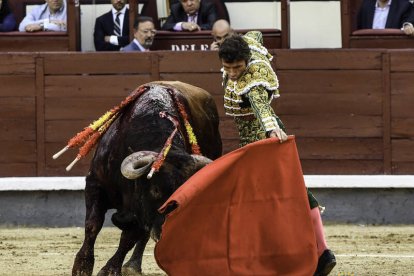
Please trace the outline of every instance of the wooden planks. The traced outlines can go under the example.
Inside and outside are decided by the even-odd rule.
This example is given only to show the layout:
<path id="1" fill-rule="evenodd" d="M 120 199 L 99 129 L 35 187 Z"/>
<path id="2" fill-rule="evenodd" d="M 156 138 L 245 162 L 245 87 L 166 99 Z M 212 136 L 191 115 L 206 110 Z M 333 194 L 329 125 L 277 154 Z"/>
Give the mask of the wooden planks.
<path id="1" fill-rule="evenodd" d="M 0 53 L 0 75 L 12 75 L 29 74 L 33 76 L 35 71 L 34 54 L 21 54 L 13 53 L 15 54 Z M 6 91 L 4 88 L 2 91 Z"/>
<path id="2" fill-rule="evenodd" d="M 349 42 L 350 48 L 381 48 L 394 49 L 409 48 L 413 48 L 414 44 L 414 40 L 413 40 L 408 36 L 404 34 L 391 36 L 385 35 L 370 36 L 358 35 L 351 35 L 349 38 Z"/>
<path id="3" fill-rule="evenodd" d="M 220 129 L 225 153 L 238 148 L 238 135 L 232 118 L 224 114 L 220 64 L 216 52 L 195 51 L 190 53 L 175 52 L 125 53 L 25 53 L 0 54 L 0 135 L 0 176 L 71 175 L 86 175 L 92 154 L 75 166 L 69 174 L 64 169 L 74 158 L 77 152 L 73 149 L 57 160 L 52 160 L 51 156 L 65 145 L 71 137 L 125 98 L 135 87 L 152 80 L 180 80 L 203 88 L 211 93 L 217 105 L 220 118 Z M 414 125 L 413 97 L 414 82 L 413 50 L 271 50 L 276 58 L 273 63 L 279 77 L 281 97 L 271 104 L 286 125 L 288 134 L 296 134 L 299 153 L 305 174 L 374 174 L 388 172 L 396 174 L 414 173 L 414 153 L 413 149 Z"/>
<path id="4" fill-rule="evenodd" d="M 78 53 L 49 53 L 41 55 L 45 58 L 45 75 L 67 75 L 90 74 L 108 74 L 112 75 L 129 73 L 140 74 L 148 74 L 151 70 L 151 53 L 123 53 L 117 52 L 99 53 L 95 52 L 91 53 Z"/>
<path id="5" fill-rule="evenodd" d="M 0 150 L 1 154 L 0 161 L 0 176 L 14 176 L 15 171 L 9 169 L 15 168 L 18 176 L 36 175 L 36 153 L 36 137 L 35 108 L 34 93 L 32 88 L 32 95 L 30 98 L 28 89 L 24 92 L 25 96 L 5 97 L 0 97 L 0 129 L 1 133 L 0 142 Z M 7 90 L 7 84 L 4 84 L 2 90 Z"/>
<path id="6" fill-rule="evenodd" d="M 367 116 L 348 114 L 333 114 L 325 113 L 327 114 L 297 115 L 287 115 L 279 113 L 286 127 L 289 134 L 293 134 L 303 138 L 303 136 L 310 137 L 367 137 L 382 137 L 382 119 L 378 116 Z"/>
<path id="7" fill-rule="evenodd" d="M 327 174 L 340 175 L 359 174 L 364 175 L 379 174 L 383 174 L 384 172 L 383 164 L 382 160 L 317 160 L 301 159 L 302 167 L 304 172 L 309 171 L 313 174 Z"/>
<path id="8" fill-rule="evenodd" d="M 363 138 L 328 138 L 324 137 L 316 138 L 308 138 L 296 137 L 299 153 L 301 158 L 308 159 L 340 160 L 373 160 L 382 160 L 382 138 L 371 138 L 367 139 Z"/>
<path id="9" fill-rule="evenodd" d="M 399 65 L 395 62 L 401 62 L 403 58 L 406 62 L 410 62 L 414 61 L 411 56 L 404 51 L 395 53 L 397 57 L 391 57 L 392 64 L 391 68 L 395 69 L 391 75 L 391 107 L 391 128 L 392 146 L 392 169 L 394 174 L 411 174 L 414 170 L 414 144 L 413 140 L 414 134 L 414 111 L 413 107 L 414 103 L 414 96 L 412 86 L 414 74 L 414 66 L 411 64 L 403 65 Z"/>
<path id="10" fill-rule="evenodd" d="M 60 98 L 64 97 L 71 98 L 102 98 L 125 97 L 136 88 L 145 83 L 150 82 L 150 79 L 148 75 L 63 75 L 57 76 L 46 76 L 45 81 L 45 97 L 50 98 Z"/>
<path id="11" fill-rule="evenodd" d="M 294 134 L 297 139 L 298 150 L 303 164 L 304 173 L 311 174 L 327 174 L 332 167 L 331 173 L 360 174 L 383 172 L 383 110 L 382 53 L 378 51 L 354 50 L 350 51 L 300 50 L 292 51 L 276 50 L 276 60 L 275 65 L 280 83 L 280 92 L 281 96 L 273 105 L 276 112 L 285 124 L 288 134 Z"/>
<path id="12" fill-rule="evenodd" d="M 280 93 L 283 97 L 286 93 L 286 89 L 290 93 L 319 93 L 334 94 L 342 94 L 351 97 L 358 95 L 381 94 L 381 82 L 377 82 L 381 77 L 381 72 L 377 69 L 370 69 L 364 70 L 360 69 L 346 70 L 318 69 L 313 68 L 313 69 L 304 70 L 292 68 L 293 69 L 282 69 L 276 66 L 276 71 L 279 79 Z"/>
<path id="13" fill-rule="evenodd" d="M 411 139 L 392 139 L 392 151 L 393 173 L 396 174 L 412 174 L 414 170 L 414 155 L 413 157 L 414 141 Z"/>
<path id="14" fill-rule="evenodd" d="M 307 69 L 312 70 L 324 69 L 343 70 L 349 69 L 350 70 L 357 70 L 361 69 L 370 70 L 381 70 L 381 50 L 363 49 L 365 50 L 355 49 L 337 49 L 333 51 L 322 49 L 314 49 L 312 50 L 273 50 L 272 53 L 274 54 L 277 70 L 286 70 L 288 69 L 303 70 Z"/>
<path id="15" fill-rule="evenodd" d="M 221 67 L 217 52 L 218 51 L 193 51 L 190 55 L 186 52 L 160 52 L 159 57 L 160 55 L 159 63 L 160 69 L 160 73 L 215 73 L 219 72 Z"/>
<path id="16" fill-rule="evenodd" d="M 397 50 L 393 51 L 391 57 L 390 55 L 390 60 L 391 64 L 390 69 L 392 72 L 396 72 L 400 71 L 401 72 L 414 72 L 414 57 L 412 51 L 412 50 L 405 49 L 403 50 Z"/>
<path id="17" fill-rule="evenodd" d="M 9 55 L 2 53 L 0 56 L 0 113 L 0 176 L 27 176 L 36 175 L 36 110 L 35 101 L 36 97 L 35 84 L 35 55 L 25 54 L 17 54 Z"/>
<path id="18" fill-rule="evenodd" d="M 412 86 L 412 81 L 414 77 L 414 72 L 401 72 L 397 73 L 391 73 L 391 92 L 392 102 L 391 100 L 392 124 L 391 133 L 392 137 L 399 138 L 412 139 L 414 136 L 414 111 L 413 107 L 414 103 L 414 97 L 413 90 L 407 88 Z"/>
<path id="19" fill-rule="evenodd" d="M 71 49 L 69 43 L 69 38 L 67 34 L 61 35 L 54 34 L 54 36 L 50 35 L 29 35 L 26 33 L 14 32 L 13 35 L 0 35 L 1 42 L 0 45 L 0 51 L 5 52 L 28 52 L 57 51 L 59 52 L 68 51 Z M 48 32 L 49 34 L 52 32 Z"/>

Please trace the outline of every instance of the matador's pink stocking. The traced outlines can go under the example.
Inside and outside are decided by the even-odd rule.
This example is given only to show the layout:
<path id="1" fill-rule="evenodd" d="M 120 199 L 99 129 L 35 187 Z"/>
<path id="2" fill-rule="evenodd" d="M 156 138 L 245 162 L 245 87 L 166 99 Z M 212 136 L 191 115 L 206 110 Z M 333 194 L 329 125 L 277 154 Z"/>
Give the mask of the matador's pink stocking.
<path id="1" fill-rule="evenodd" d="M 317 207 L 312 209 L 311 210 L 311 216 L 314 229 L 316 238 L 317 246 L 318 256 L 321 256 L 324 251 L 324 250 L 328 249 L 327 244 L 325 238 L 323 226 L 319 208 Z"/>

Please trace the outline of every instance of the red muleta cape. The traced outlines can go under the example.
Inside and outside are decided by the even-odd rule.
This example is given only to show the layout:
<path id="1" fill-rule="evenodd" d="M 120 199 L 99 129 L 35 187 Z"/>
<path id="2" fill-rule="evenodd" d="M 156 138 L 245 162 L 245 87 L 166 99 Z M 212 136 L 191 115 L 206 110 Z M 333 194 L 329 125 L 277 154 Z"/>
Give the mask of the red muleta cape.
<path id="1" fill-rule="evenodd" d="M 217 276 L 236 275 L 255 275 L 310 276 L 314 273 L 317 263 L 316 241 L 311 220 L 308 200 L 302 171 L 294 138 L 289 136 L 289 140 L 281 144 L 274 138 L 267 139 L 253 143 L 225 155 L 205 167 L 194 175 L 169 198 L 160 209 L 161 213 L 171 204 L 177 204 L 177 208 L 168 215 L 163 226 L 161 238 L 155 247 L 155 257 L 159 266 L 170 276 L 194 276 L 213 275 Z"/>

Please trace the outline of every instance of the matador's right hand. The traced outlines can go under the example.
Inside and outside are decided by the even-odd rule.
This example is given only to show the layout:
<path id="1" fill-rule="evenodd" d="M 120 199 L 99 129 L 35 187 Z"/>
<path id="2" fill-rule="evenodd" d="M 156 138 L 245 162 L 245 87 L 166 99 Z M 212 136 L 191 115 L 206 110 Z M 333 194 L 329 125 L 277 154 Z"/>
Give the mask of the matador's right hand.
<path id="1" fill-rule="evenodd" d="M 280 128 L 276 129 L 275 129 L 270 132 L 269 137 L 274 137 L 279 139 L 280 143 L 281 143 L 285 142 L 288 138 L 287 134 Z"/>

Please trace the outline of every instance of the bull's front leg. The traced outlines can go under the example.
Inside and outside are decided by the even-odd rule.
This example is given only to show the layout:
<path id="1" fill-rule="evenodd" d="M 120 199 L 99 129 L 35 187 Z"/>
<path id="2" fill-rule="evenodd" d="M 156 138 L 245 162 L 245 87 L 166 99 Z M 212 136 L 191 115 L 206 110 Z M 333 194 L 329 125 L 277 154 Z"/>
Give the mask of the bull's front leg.
<path id="1" fill-rule="evenodd" d="M 123 230 L 122 232 L 118 248 L 116 252 L 113 256 L 100 271 L 97 276 L 108 276 L 106 275 L 115 276 L 121 276 L 121 268 L 126 255 L 134 246 L 139 239 L 140 236 L 144 234 L 142 230 L 131 228 L 133 229 Z"/>
<path id="2" fill-rule="evenodd" d="M 107 208 L 104 202 L 102 192 L 95 183 L 92 183 L 87 177 L 87 182 L 85 190 L 86 215 L 85 222 L 85 229 L 84 233 L 85 235 L 83 244 L 76 256 L 72 270 L 72 276 L 87 276 L 92 275 L 94 263 L 94 246 L 97 236 L 102 228 L 104 221 Z"/>
<path id="3" fill-rule="evenodd" d="M 128 262 L 125 263 L 122 268 L 122 275 L 140 275 L 142 272 L 142 259 L 145 248 L 148 241 L 150 237 L 150 232 L 146 232 L 141 236 L 140 236 L 135 246 L 134 252 Z"/>

